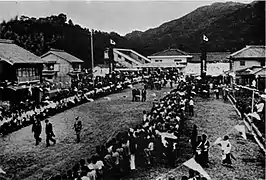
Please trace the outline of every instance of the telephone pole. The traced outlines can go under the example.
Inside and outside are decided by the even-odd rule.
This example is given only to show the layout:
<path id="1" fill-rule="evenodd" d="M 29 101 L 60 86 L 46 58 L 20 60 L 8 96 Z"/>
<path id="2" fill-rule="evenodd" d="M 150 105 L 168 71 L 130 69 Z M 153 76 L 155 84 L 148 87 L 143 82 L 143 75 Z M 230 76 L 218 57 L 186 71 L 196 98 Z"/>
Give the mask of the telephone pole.
<path id="1" fill-rule="evenodd" d="M 94 59 L 93 46 L 93 35 L 94 31 L 92 28 L 91 33 L 91 39 L 90 37 L 91 43 L 91 62 L 92 76 L 93 74 L 94 63 Z"/>

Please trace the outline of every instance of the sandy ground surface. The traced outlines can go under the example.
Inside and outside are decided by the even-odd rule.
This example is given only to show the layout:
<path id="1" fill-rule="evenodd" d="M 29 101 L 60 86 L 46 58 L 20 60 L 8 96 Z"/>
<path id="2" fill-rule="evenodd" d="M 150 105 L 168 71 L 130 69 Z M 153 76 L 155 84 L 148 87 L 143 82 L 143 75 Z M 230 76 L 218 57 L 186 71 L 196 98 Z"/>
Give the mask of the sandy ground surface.
<path id="1" fill-rule="evenodd" d="M 223 100 L 217 100 L 213 98 L 208 100 L 197 97 L 195 105 L 195 116 L 186 121 L 186 130 L 191 131 L 192 130 L 191 126 L 195 123 L 198 127 L 199 134 L 204 133 L 208 135 L 211 145 L 218 137 L 222 137 L 226 134 L 229 135 L 232 146 L 232 154 L 236 157 L 237 161 L 233 161 L 233 168 L 225 167 L 221 165 L 221 151 L 218 145 L 214 145 L 211 146 L 209 154 L 209 158 L 211 163 L 209 167 L 205 169 L 212 179 L 227 180 L 259 180 L 265 179 L 265 156 L 259 147 L 255 142 L 252 137 L 248 135 L 248 139 L 244 140 L 240 135 L 233 127 L 241 121 L 237 114 L 230 103 L 224 103 Z M 184 175 L 188 176 L 188 168 L 180 165 L 176 168 L 165 174 L 159 176 L 155 178 L 161 177 L 162 179 L 166 179 L 167 177 L 172 176 L 179 180 Z M 189 138 L 184 133 L 183 138 L 188 140 Z M 192 157 L 191 152 L 189 157 Z"/>
<path id="2" fill-rule="evenodd" d="M 4 138 L 0 138 L 0 166 L 7 172 L 7 176 L 0 176 L 0 179 L 34 180 L 49 177 L 58 173 L 64 173 L 82 158 L 90 157 L 95 151 L 95 146 L 103 143 L 120 131 L 127 129 L 138 124 L 141 120 L 143 110 L 150 110 L 154 98 L 151 93 L 156 92 L 157 98 L 163 96 L 171 89 L 167 88 L 160 91 L 148 91 L 148 101 L 144 103 L 140 102 L 131 102 L 131 92 L 129 88 L 120 93 L 109 95 L 110 101 L 103 98 L 97 100 L 93 102 L 84 104 L 66 111 L 50 118 L 51 123 L 53 124 L 57 142 L 57 144 L 48 148 L 45 147 L 44 123 L 42 136 L 43 142 L 36 148 L 33 136 L 31 132 L 31 126 L 22 129 L 9 135 Z M 199 128 L 199 134 L 204 133 L 208 134 L 210 142 L 214 142 L 216 138 L 223 135 L 230 130 L 232 126 L 236 125 L 239 119 L 232 107 L 229 103 L 225 103 L 221 100 L 196 98 L 195 107 L 195 116 L 186 120 L 184 131 L 181 137 L 180 146 L 180 157 L 178 161 L 180 165 L 192 156 L 191 148 L 188 142 L 189 137 L 191 133 L 193 123 L 197 124 Z M 206 170 L 213 179 L 237 179 L 241 180 L 254 179 L 265 179 L 264 160 L 265 156 L 261 152 L 257 144 L 250 138 L 244 141 L 235 130 L 229 133 L 233 147 L 233 153 L 237 158 L 233 169 L 227 168 L 220 165 L 221 151 L 216 145 L 210 148 L 210 160 L 212 164 Z M 154 179 L 159 176 L 167 177 L 173 174 L 177 179 L 181 179 L 181 175 L 188 175 L 188 168 L 182 166 L 169 172 L 170 169 L 162 164 L 158 164 L 148 168 L 144 167 L 138 168 L 138 170 L 123 179 L 127 180 L 132 179 Z M 83 122 L 84 129 L 82 133 L 82 142 L 78 144 L 75 141 L 75 135 L 72 128 L 74 119 L 78 114 Z"/>

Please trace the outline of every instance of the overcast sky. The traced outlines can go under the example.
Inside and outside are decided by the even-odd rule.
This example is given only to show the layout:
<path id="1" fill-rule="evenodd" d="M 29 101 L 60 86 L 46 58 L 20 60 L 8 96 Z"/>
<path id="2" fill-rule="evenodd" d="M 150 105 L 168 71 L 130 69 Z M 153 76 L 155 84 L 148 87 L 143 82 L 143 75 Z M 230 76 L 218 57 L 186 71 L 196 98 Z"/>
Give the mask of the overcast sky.
<path id="1" fill-rule="evenodd" d="M 211 0 L 199 1 L 195 0 L 191 1 L 151 1 L 110 1 L 106 0 L 102 1 L 91 0 L 87 1 L 56 1 L 52 0 L 34 1 L 0 1 L 0 21 L 4 20 L 8 20 L 13 17 L 24 15 L 31 17 L 44 17 L 52 15 L 57 15 L 60 13 L 66 14 L 68 18 L 72 19 L 73 23 L 81 25 L 83 27 L 91 28 L 108 32 L 114 31 L 122 35 L 124 35 L 134 30 L 139 30 L 144 31 L 150 28 L 157 27 L 163 23 L 183 16 L 201 6 L 209 5 L 215 2 L 226 2 L 223 0 Z M 237 2 L 249 3 L 253 1 L 250 0 L 237 0 Z"/>

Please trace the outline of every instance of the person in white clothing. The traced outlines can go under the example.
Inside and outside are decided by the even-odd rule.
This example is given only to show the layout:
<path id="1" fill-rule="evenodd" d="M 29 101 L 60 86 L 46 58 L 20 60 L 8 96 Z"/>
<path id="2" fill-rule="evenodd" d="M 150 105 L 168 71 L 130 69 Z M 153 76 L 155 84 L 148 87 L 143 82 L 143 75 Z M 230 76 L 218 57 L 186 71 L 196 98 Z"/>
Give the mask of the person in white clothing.
<path id="1" fill-rule="evenodd" d="M 144 109 L 143 114 L 143 121 L 145 122 L 147 119 L 147 113 Z"/>
<path id="2" fill-rule="evenodd" d="M 227 165 L 231 166 L 232 163 L 231 158 L 231 152 L 232 146 L 230 142 L 229 143 L 229 138 L 227 135 L 223 137 L 225 138 L 217 144 L 220 144 L 221 145 L 222 153 L 222 165 Z"/>
<path id="3" fill-rule="evenodd" d="M 194 116 L 194 102 L 192 98 L 190 98 L 189 103 L 189 115 Z"/>

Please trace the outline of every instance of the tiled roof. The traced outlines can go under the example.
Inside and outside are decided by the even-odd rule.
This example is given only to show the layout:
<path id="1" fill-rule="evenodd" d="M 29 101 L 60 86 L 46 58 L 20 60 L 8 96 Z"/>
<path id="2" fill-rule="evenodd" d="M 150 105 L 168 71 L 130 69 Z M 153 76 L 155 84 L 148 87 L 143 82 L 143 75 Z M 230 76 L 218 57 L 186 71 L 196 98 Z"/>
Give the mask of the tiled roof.
<path id="1" fill-rule="evenodd" d="M 109 68 L 109 64 L 98 64 L 94 67 L 98 67 L 97 66 L 101 68 Z"/>
<path id="2" fill-rule="evenodd" d="M 24 63 L 29 63 L 33 64 L 38 63 L 43 63 L 42 59 L 34 54 L 13 43 L 13 41 L 9 40 L 0 39 L 0 61 L 5 61 L 13 65 L 13 64 Z"/>
<path id="3" fill-rule="evenodd" d="M 229 61 L 226 59 L 229 54 L 230 56 L 230 52 L 207 52 L 207 62 L 220 62 Z M 188 59 L 188 62 L 190 62 L 194 63 L 199 62 L 201 61 L 200 56 L 201 58 L 201 53 L 188 53 L 193 57 L 190 59 Z"/>
<path id="4" fill-rule="evenodd" d="M 265 69 L 265 67 L 255 66 L 251 66 L 253 67 L 249 67 L 236 71 L 237 76 L 238 75 L 255 75 L 264 69 Z"/>
<path id="5" fill-rule="evenodd" d="M 265 48 L 266 50 L 266 46 L 260 45 L 249 45 L 251 46 L 246 46 L 246 47 L 234 53 L 233 53 L 229 56 L 227 57 L 230 58 L 234 59 L 241 58 L 266 58 L 266 54 L 264 53 L 266 53 Z"/>
<path id="6" fill-rule="evenodd" d="M 189 55 L 189 54 L 185 52 L 178 49 L 169 49 L 159 52 L 155 53 L 149 56 L 184 56 Z"/>
<path id="7" fill-rule="evenodd" d="M 54 49 L 52 49 L 40 57 L 42 58 L 50 54 L 53 54 L 71 63 L 83 63 L 83 60 L 80 59 L 62 50 Z"/>

